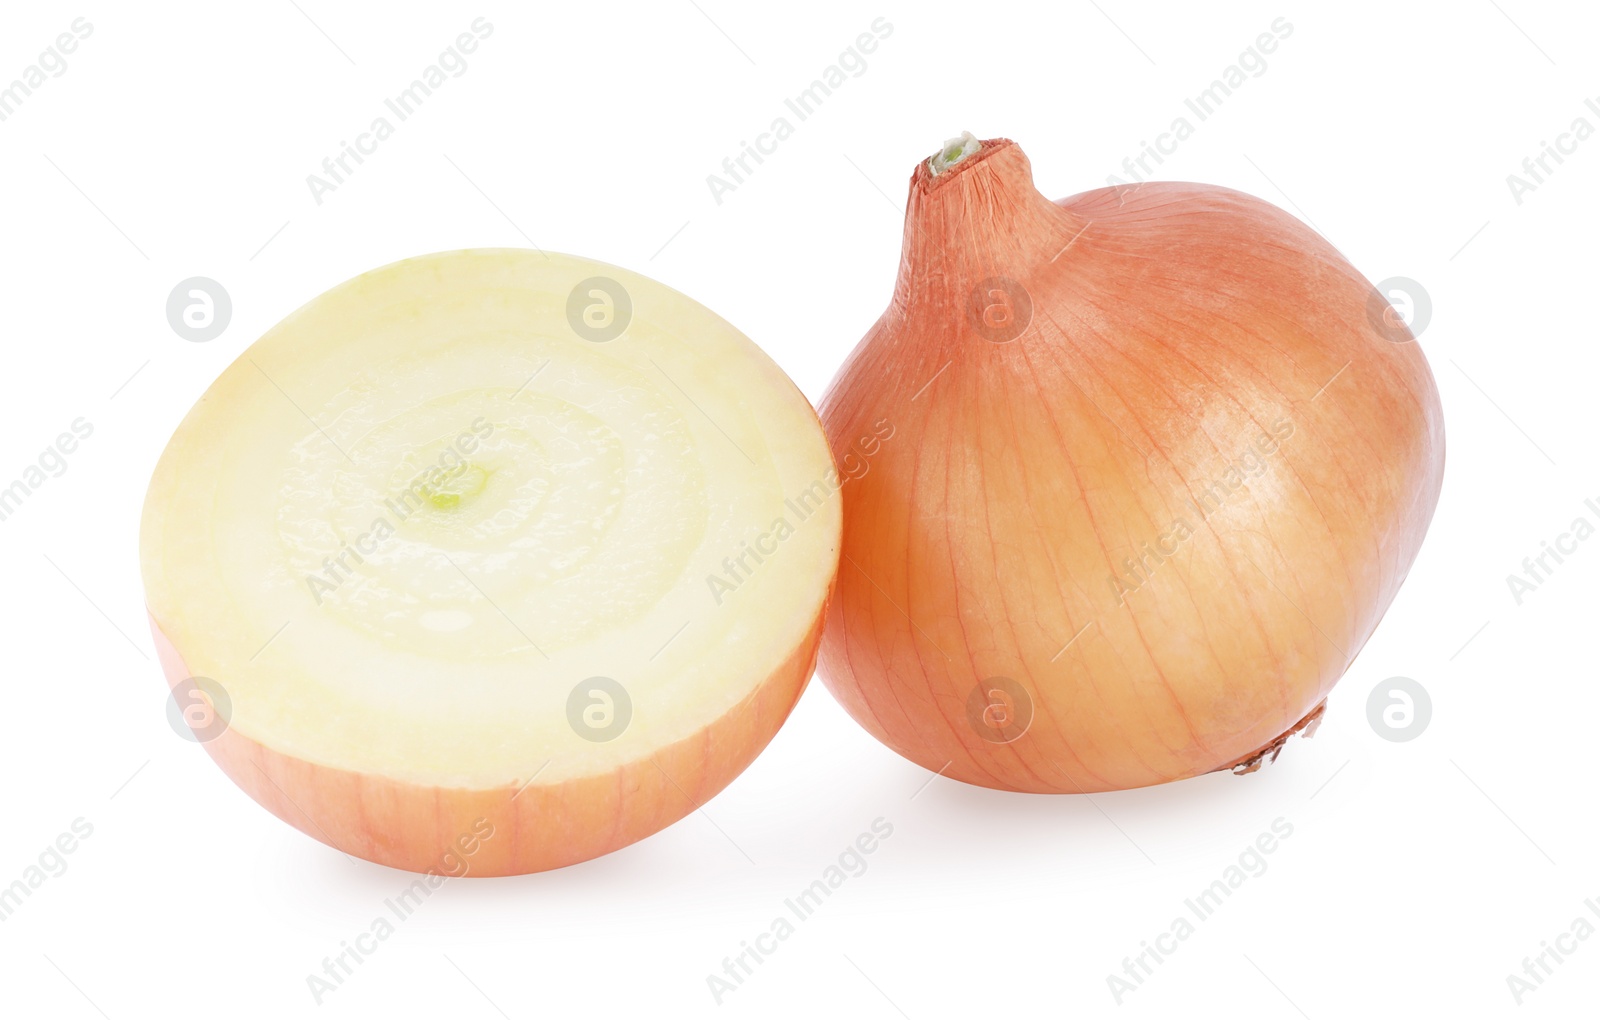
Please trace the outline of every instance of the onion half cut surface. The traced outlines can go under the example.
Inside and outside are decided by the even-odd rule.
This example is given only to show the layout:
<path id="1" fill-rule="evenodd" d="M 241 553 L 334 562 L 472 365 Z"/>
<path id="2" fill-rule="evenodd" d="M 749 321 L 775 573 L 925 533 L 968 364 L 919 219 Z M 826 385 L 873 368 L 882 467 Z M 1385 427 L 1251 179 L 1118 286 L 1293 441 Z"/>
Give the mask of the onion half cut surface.
<path id="1" fill-rule="evenodd" d="M 652 834 L 699 807 L 740 773 L 775 734 L 810 678 L 840 546 L 839 478 L 814 411 L 784 373 L 738 330 L 686 296 L 629 271 L 569 256 L 518 250 L 468 250 L 418 257 L 366 273 L 314 299 L 245 350 L 186 415 L 159 461 L 145 502 L 140 549 L 151 626 L 175 700 L 196 735 L 233 781 L 280 818 L 346 853 L 408 870 L 491 875 L 538 871 L 593 858 Z"/>

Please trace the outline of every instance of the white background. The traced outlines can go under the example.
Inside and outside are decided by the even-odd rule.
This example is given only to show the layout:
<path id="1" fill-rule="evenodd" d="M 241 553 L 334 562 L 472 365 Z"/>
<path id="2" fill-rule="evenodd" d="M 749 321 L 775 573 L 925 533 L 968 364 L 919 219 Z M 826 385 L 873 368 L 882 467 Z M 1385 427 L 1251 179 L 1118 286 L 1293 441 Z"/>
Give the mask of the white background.
<path id="1" fill-rule="evenodd" d="M 755 5 L 712 0 L 617 4 L 263 2 L 251 5 L 9 4 L 0 19 L 0 83 L 17 74 L 81 15 L 94 33 L 0 128 L 1 484 L 9 484 L 79 415 L 95 433 L 0 529 L 6 656 L 0 885 L 10 884 L 78 817 L 94 832 L 0 929 L 0 1011 L 11 1016 L 691 1016 L 925 1018 L 960 1016 L 1573 1016 L 1600 995 L 1600 936 L 1588 942 L 1519 1008 L 1505 980 L 1600 898 L 1594 728 L 1600 541 L 1589 541 L 1519 607 L 1505 580 L 1600 498 L 1595 432 L 1600 137 L 1586 142 L 1519 205 L 1505 179 L 1600 98 L 1593 5 L 1517 0 L 1424 4 L 933 3 Z M 303 301 L 366 269 L 429 250 L 534 244 L 638 269 L 696 297 L 756 339 L 816 402 L 843 357 L 887 302 L 898 256 L 905 183 L 915 163 L 959 131 L 1018 139 L 1051 197 L 1100 186 L 1281 16 L 1294 33 L 1160 169 L 1160 177 L 1228 184 L 1311 220 L 1370 278 L 1411 277 L 1430 293 L 1434 316 L 1421 337 L 1442 393 L 1450 441 L 1444 498 L 1410 581 L 1331 699 L 1324 726 L 1262 772 L 1092 797 L 1007 795 L 933 777 L 877 744 L 814 682 L 768 752 L 703 811 L 620 853 L 551 874 L 448 884 L 318 1007 L 305 980 L 377 916 L 410 876 L 344 857 L 266 814 L 166 723 L 163 683 L 144 627 L 137 559 L 138 513 L 153 462 L 188 405 L 247 344 Z M 481 14 L 495 30 L 452 78 L 319 207 L 305 180 Z M 879 816 L 894 826 L 864 874 L 848 882 L 719 1007 L 705 982 Z M 749 180 L 717 205 L 705 181 L 881 15 L 894 33 Z M 1106 982 L 1279 817 L 1294 831 L 1251 879 L 1119 1007 Z M 163 314 L 168 291 L 194 274 L 216 278 L 233 295 L 233 323 L 210 344 L 179 340 Z M 1413 677 L 1432 695 L 1433 722 L 1418 740 L 1394 744 L 1368 725 L 1367 695 L 1391 676 Z"/>

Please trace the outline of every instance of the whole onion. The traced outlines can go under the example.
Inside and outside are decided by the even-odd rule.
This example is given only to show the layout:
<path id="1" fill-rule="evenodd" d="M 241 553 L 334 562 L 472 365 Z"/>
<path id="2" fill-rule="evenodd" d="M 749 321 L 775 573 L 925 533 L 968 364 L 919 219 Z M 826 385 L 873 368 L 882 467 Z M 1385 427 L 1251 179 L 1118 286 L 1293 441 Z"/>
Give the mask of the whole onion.
<path id="1" fill-rule="evenodd" d="M 1318 721 L 1327 695 L 1379 623 L 1416 557 L 1440 493 L 1444 461 L 1443 411 L 1423 352 L 1374 287 L 1331 244 L 1283 210 L 1232 189 L 1182 182 L 1099 189 L 1053 203 L 1033 187 L 1028 159 L 1012 141 L 967 136 L 916 168 L 911 180 L 900 269 L 891 304 L 854 351 L 826 394 L 820 415 L 845 474 L 843 556 L 820 655 L 823 679 L 848 712 L 885 744 L 921 766 L 979 786 L 1034 792 L 1095 792 L 1168 782 L 1225 768 L 1251 772 L 1294 732 Z M 896 437 L 863 457 L 860 442 L 888 427 Z"/>

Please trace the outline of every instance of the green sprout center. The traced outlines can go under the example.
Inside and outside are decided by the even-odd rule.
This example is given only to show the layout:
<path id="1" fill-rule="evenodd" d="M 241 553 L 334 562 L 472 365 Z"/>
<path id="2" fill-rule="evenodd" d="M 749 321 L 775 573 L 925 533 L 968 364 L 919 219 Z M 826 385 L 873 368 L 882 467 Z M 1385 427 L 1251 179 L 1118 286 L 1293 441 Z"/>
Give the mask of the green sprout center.
<path id="1" fill-rule="evenodd" d="M 486 486 L 490 473 L 476 464 L 468 463 L 452 475 L 429 487 L 426 498 L 433 508 L 446 511 L 456 509 L 480 494 Z"/>

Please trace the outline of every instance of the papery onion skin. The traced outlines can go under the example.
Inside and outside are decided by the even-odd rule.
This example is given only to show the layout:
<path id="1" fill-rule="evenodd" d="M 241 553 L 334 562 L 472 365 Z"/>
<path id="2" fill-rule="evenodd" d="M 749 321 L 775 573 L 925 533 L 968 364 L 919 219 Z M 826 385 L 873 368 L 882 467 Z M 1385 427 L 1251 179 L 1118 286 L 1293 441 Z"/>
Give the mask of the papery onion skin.
<path id="1" fill-rule="evenodd" d="M 693 736 L 616 770 L 554 783 L 537 783 L 535 767 L 525 782 L 487 788 L 425 785 L 331 766 L 271 748 L 230 728 L 203 743 L 208 754 L 236 785 L 269 811 L 307 835 L 349 855 L 406 871 L 427 872 L 462 866 L 461 876 L 496 877 L 533 873 L 573 865 L 618 850 L 655 833 L 697 810 L 739 776 L 765 747 L 790 714 L 815 669 L 821 616 L 805 637 L 766 679 L 736 706 Z M 175 689 L 193 674 L 153 617 L 151 632 L 168 685 Z M 463 852 L 471 853 L 470 868 L 461 864 Z"/>
<path id="2" fill-rule="evenodd" d="M 1029 792 L 1097 792 L 1170 782 L 1247 762 L 1316 711 L 1376 627 L 1416 557 L 1443 484 L 1444 428 L 1438 393 L 1422 351 L 1403 325 L 1374 319 L 1375 288 L 1330 244 L 1284 210 L 1231 189 L 1190 183 L 1152 183 L 1091 191 L 1054 203 L 1034 189 L 1028 160 L 1012 141 L 997 138 L 935 177 L 924 162 L 912 176 L 900 270 L 891 304 L 841 368 L 820 409 L 838 461 L 875 420 L 891 421 L 897 434 L 845 488 L 843 557 L 821 649 L 821 677 L 852 716 L 892 750 L 929 769 L 974 785 Z"/>

